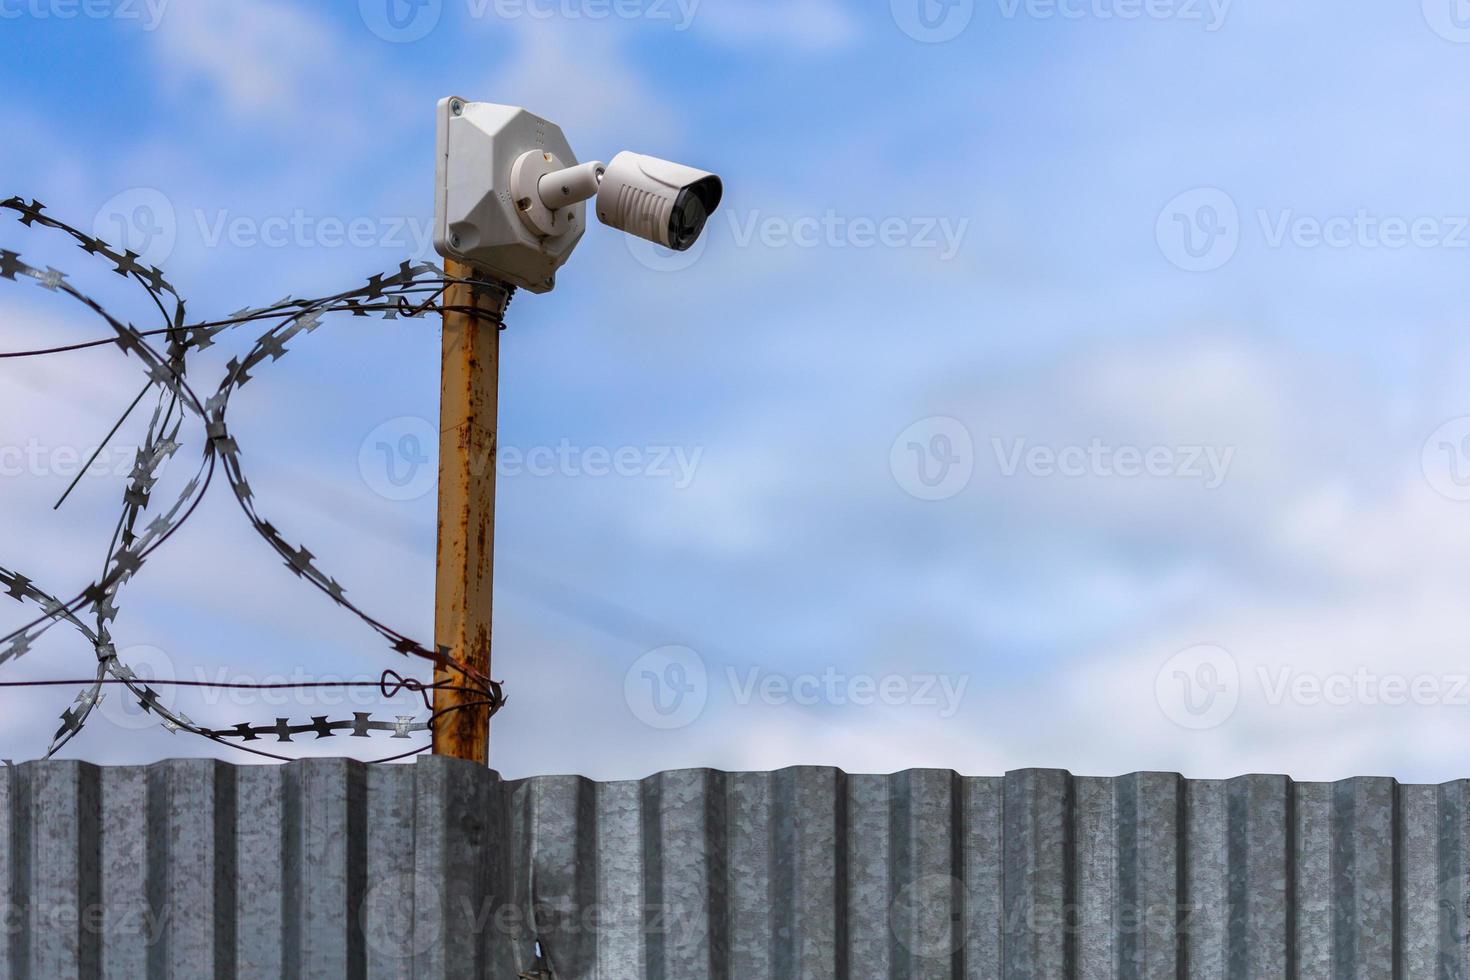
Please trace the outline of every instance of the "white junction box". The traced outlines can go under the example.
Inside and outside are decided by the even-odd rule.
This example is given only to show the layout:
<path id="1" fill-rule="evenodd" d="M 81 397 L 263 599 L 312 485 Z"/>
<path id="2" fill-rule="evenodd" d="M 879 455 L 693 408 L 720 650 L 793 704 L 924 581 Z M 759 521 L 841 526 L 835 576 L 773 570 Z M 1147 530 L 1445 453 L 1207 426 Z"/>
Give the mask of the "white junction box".
<path id="1" fill-rule="evenodd" d="M 564 264 L 586 230 L 586 204 L 580 201 L 549 210 L 535 188 L 543 175 L 576 166 L 578 162 L 560 127 L 521 108 L 449 97 L 437 102 L 435 248 L 439 255 L 468 263 L 484 273 L 539 294 L 554 289 L 556 271 Z"/>

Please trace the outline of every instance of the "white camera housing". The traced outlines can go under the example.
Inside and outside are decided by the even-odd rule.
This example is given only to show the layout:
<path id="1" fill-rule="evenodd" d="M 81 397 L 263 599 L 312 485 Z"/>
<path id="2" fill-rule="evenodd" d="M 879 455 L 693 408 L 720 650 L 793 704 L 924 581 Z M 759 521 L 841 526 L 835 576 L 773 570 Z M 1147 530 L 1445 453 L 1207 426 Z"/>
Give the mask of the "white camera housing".
<path id="1" fill-rule="evenodd" d="M 694 244 L 723 196 L 722 180 L 714 174 L 640 154 L 622 152 L 607 165 L 597 161 L 579 163 L 559 127 L 521 108 L 449 97 L 438 102 L 436 134 L 436 196 L 434 246 L 439 255 L 464 262 L 493 277 L 540 294 L 555 287 L 556 274 L 581 239 L 586 227 L 586 201 L 595 197 L 598 217 L 610 226 L 680 252 Z"/>
<path id="2" fill-rule="evenodd" d="M 610 226 L 676 251 L 684 251 L 693 245 L 703 231 L 707 219 L 719 205 L 723 192 L 721 179 L 714 174 L 642 154 L 623 152 L 613 158 L 601 180 L 596 206 L 599 220 Z"/>
<path id="3" fill-rule="evenodd" d="M 436 197 L 434 246 L 439 255 L 466 262 L 503 280 L 537 293 L 549 292 L 555 285 L 555 274 L 571 254 L 586 228 L 585 203 L 571 203 L 552 212 L 538 210 L 539 197 L 516 196 L 516 181 L 578 164 L 561 128 L 521 108 L 448 97 L 438 102 L 436 133 Z"/>

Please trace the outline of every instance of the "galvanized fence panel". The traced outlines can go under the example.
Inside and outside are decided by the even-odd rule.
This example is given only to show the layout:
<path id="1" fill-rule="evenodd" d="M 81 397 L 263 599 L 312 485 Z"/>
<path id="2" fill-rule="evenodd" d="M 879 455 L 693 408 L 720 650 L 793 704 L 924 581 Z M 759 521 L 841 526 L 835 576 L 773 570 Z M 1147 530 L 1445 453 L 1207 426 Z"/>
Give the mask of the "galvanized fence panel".
<path id="1" fill-rule="evenodd" d="M 443 758 L 384 768 L 327 758 L 264 768 L 193 759 L 114 769 L 61 760 L 0 769 L 0 978 L 557 978 L 561 980 L 964 980 L 1192 978 L 1447 980 L 1470 976 L 1470 783 L 1407 787 L 1378 777 L 1323 784 L 1258 775 L 1220 782 L 1151 772 L 1109 779 L 1033 770 L 977 779 L 929 769 L 877 777 L 809 767 L 768 773 L 666 772 L 641 781 L 599 783 L 573 776 L 504 781 L 491 771 Z"/>

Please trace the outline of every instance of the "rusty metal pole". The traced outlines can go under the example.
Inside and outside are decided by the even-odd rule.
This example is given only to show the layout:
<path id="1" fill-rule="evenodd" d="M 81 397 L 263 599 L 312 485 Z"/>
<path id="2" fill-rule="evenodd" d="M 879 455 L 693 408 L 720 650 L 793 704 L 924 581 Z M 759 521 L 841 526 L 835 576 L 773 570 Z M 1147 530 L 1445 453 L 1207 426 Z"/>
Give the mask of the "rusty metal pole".
<path id="1" fill-rule="evenodd" d="M 495 488 L 498 417 L 499 321 L 509 300 L 510 287 L 452 285 L 444 296 L 442 348 L 439 495 L 436 585 L 435 643 L 457 661 L 490 676 L 491 644 Z M 479 705 L 460 709 L 436 719 L 432 753 L 488 764 L 489 706 Z M 482 698 L 470 692 L 435 690 L 435 713 Z M 467 265 L 447 259 L 446 271 L 451 278 L 483 278 Z M 436 670 L 435 682 L 466 686 L 463 675 L 441 667 Z M 485 317 L 447 308 L 470 307 L 485 311 Z"/>

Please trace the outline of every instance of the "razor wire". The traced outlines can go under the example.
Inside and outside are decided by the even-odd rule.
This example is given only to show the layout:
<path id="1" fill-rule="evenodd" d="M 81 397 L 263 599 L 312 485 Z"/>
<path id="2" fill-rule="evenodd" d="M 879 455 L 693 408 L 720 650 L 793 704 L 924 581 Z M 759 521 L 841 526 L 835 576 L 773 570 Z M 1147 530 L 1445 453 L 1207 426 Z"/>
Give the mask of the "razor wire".
<path id="1" fill-rule="evenodd" d="M 230 397 L 256 377 L 255 372 L 284 358 L 291 342 L 320 328 L 326 315 L 344 313 L 355 317 L 416 318 L 434 312 L 459 312 L 504 328 L 503 319 L 476 305 L 450 305 L 445 293 L 456 285 L 497 292 L 495 309 L 504 310 L 515 288 L 498 282 L 453 277 L 432 264 L 402 262 L 396 272 L 374 275 L 355 289 L 316 299 L 287 298 L 212 321 L 188 322 L 185 301 L 158 268 L 143 263 L 138 253 L 106 243 L 48 215 L 40 202 L 13 197 L 0 202 L 0 209 L 13 211 L 26 229 L 38 227 L 68 235 L 81 250 L 113 265 L 112 271 L 141 285 L 166 325 L 145 331 L 117 318 L 53 267 L 31 266 L 17 252 L 0 249 L 0 280 L 32 279 L 42 288 L 80 303 L 112 329 L 107 338 L 39 350 L 0 353 L 0 359 L 49 355 L 111 345 L 140 362 L 147 377 L 143 389 L 113 429 L 113 434 L 151 391 L 156 395 L 145 437 L 136 454 L 100 576 L 68 601 L 41 587 L 31 578 L 0 564 L 0 594 L 37 608 L 38 616 L 0 639 L 0 667 L 26 654 L 53 627 L 64 622 L 81 634 L 96 653 L 96 672 L 92 679 L 7 682 L 0 687 L 86 684 L 62 715 L 45 757 L 50 758 L 82 730 L 109 685 L 119 685 L 169 732 L 185 732 L 261 756 L 288 762 L 290 758 L 243 744 L 268 738 L 290 743 L 297 735 L 365 737 L 388 731 L 394 739 L 432 731 L 437 719 L 452 711 L 484 706 L 493 717 L 507 701 L 501 684 L 453 656 L 449 647 L 425 645 L 384 623 L 347 598 L 346 588 L 324 570 L 305 544 L 293 545 L 265 516 L 244 471 L 241 448 L 228 426 Z M 278 717 L 273 724 L 240 723 L 224 729 L 209 729 L 163 703 L 156 687 L 167 685 L 261 688 L 334 686 L 328 683 L 275 685 L 194 683 L 140 678 L 122 659 L 111 634 L 120 591 L 195 511 L 219 472 L 224 477 L 249 523 L 295 577 L 326 595 L 334 605 L 370 627 L 399 655 L 426 661 L 458 680 L 424 683 L 385 669 L 378 682 L 343 682 L 338 686 L 376 685 L 386 700 L 405 690 L 421 695 L 431 714 L 425 722 L 403 714 L 390 721 L 374 720 L 369 712 L 354 712 L 351 720 L 314 716 L 305 724 Z M 211 348 L 221 333 L 252 324 L 269 325 L 245 355 L 228 360 L 222 382 L 203 400 L 186 380 L 189 354 Z M 198 468 L 165 510 L 150 510 L 162 466 L 180 452 L 186 419 L 203 426 L 203 449 Z M 472 699 L 435 713 L 430 691 L 464 692 Z M 373 762 L 387 762 L 424 752 L 428 745 Z M 162 337 L 162 352 L 149 342 Z"/>

